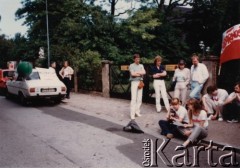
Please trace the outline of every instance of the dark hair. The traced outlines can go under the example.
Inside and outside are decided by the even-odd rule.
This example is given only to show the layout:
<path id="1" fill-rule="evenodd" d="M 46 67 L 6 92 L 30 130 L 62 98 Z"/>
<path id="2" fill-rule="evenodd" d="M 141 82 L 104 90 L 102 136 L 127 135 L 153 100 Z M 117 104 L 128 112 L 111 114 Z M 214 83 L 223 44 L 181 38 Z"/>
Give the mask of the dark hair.
<path id="1" fill-rule="evenodd" d="M 187 105 L 192 105 L 194 110 L 192 111 L 193 110 L 189 110 L 189 119 L 192 119 L 192 117 L 193 113 L 192 115 L 193 111 L 195 111 L 200 112 L 202 109 L 202 104 L 199 100 L 192 98 L 190 98 L 187 103 Z"/>
<path id="2" fill-rule="evenodd" d="M 134 54 L 133 57 L 133 59 L 140 58 L 140 55 L 138 54 Z"/>
<path id="3" fill-rule="evenodd" d="M 217 91 L 217 87 L 214 85 L 212 86 L 208 86 L 207 88 L 207 92 L 208 94 L 212 94 L 216 89 Z"/>
<path id="4" fill-rule="evenodd" d="M 236 82 L 234 86 L 238 85 L 240 88 L 240 82 Z"/>

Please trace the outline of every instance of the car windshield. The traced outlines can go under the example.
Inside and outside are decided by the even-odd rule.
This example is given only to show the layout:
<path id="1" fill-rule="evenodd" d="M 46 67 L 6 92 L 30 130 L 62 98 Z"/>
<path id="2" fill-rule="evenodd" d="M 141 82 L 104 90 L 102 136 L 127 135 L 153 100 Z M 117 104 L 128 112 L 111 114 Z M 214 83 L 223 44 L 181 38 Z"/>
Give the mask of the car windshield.
<path id="1" fill-rule="evenodd" d="M 25 79 L 28 80 L 39 80 L 40 79 L 39 74 L 38 72 L 33 72 Z"/>
<path id="2" fill-rule="evenodd" d="M 14 71 L 4 71 L 3 74 L 4 79 L 6 77 L 13 77 L 14 75 Z"/>

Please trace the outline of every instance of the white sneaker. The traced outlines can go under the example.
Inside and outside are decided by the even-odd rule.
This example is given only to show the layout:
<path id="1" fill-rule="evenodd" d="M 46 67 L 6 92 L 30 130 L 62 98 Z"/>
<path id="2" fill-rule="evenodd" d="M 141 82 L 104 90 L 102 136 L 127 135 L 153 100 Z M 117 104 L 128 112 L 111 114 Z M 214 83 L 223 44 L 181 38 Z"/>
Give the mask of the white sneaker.
<path id="1" fill-rule="evenodd" d="M 218 121 L 223 121 L 223 119 L 224 118 L 220 117 L 219 116 Z"/>
<path id="2" fill-rule="evenodd" d="M 232 120 L 233 123 L 237 123 L 239 121 L 235 119 Z"/>
<path id="3" fill-rule="evenodd" d="M 141 117 L 143 115 L 139 114 L 136 113 L 135 116 L 137 117 Z"/>
<path id="4" fill-rule="evenodd" d="M 233 123 L 232 120 L 227 120 L 228 123 Z"/>

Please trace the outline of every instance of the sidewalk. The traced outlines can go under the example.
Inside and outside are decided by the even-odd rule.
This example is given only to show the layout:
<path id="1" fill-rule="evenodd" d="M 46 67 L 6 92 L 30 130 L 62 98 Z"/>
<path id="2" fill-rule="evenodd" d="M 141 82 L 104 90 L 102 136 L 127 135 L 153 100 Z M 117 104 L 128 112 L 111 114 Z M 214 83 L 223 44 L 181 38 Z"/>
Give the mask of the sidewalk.
<path id="1" fill-rule="evenodd" d="M 93 94 L 81 94 L 71 93 L 71 99 L 64 100 L 64 102 L 60 105 L 64 108 L 71 109 L 76 111 L 78 110 L 85 113 L 85 114 L 92 115 L 120 124 L 124 126 L 130 121 L 130 111 L 129 113 L 130 102 L 131 101 L 127 100 L 112 98 L 104 98 L 99 95 Z M 209 132 L 208 137 L 203 141 L 208 144 L 211 139 L 214 144 L 218 145 L 219 147 L 223 147 L 224 145 L 228 145 L 232 146 L 237 149 L 238 153 L 240 150 L 240 136 L 239 132 L 240 128 L 240 123 L 228 123 L 224 121 L 220 122 L 221 121 L 209 121 L 209 126 L 208 130 Z M 155 109 L 155 104 L 149 104 L 143 103 L 141 107 L 141 112 L 142 116 L 137 118 L 136 117 L 136 121 L 144 132 L 148 133 L 156 137 L 164 137 L 160 133 L 160 129 L 158 123 L 159 119 L 165 119 L 166 115 L 166 112 L 157 113 Z M 173 138 L 174 142 L 182 143 L 182 140 Z"/>

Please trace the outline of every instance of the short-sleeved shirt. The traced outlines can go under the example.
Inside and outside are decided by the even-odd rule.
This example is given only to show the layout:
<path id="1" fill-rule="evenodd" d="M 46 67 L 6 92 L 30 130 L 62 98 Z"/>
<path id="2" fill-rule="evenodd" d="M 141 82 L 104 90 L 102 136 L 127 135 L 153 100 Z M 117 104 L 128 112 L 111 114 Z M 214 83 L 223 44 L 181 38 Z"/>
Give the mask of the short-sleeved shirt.
<path id="1" fill-rule="evenodd" d="M 229 96 L 230 99 L 233 99 L 233 102 L 235 102 L 240 105 L 240 99 L 237 98 L 237 94 L 239 93 L 232 92 Z"/>
<path id="2" fill-rule="evenodd" d="M 182 106 L 180 106 L 178 110 L 176 112 L 176 118 L 182 118 L 183 120 L 183 122 L 188 123 L 189 123 L 188 114 L 187 110 Z"/>
<path id="3" fill-rule="evenodd" d="M 165 67 L 162 65 L 160 65 L 159 69 L 157 66 L 153 66 L 151 70 L 152 75 L 159 73 L 163 73 L 165 71 Z M 153 78 L 156 80 L 164 80 L 165 77 L 159 77 L 157 78 Z"/>
<path id="4" fill-rule="evenodd" d="M 221 103 L 225 101 L 227 99 L 228 95 L 227 91 L 223 89 L 217 89 L 217 96 L 213 97 L 211 95 L 207 94 L 206 94 L 202 97 L 206 98 L 211 99 L 217 102 Z"/>
<path id="5" fill-rule="evenodd" d="M 197 116 L 193 115 L 192 118 L 192 120 L 195 126 L 200 126 L 200 122 L 203 121 L 204 121 L 204 123 L 203 127 L 206 128 L 208 127 L 208 122 L 207 115 L 206 111 L 202 110 L 201 110 L 199 115 Z"/>
<path id="6" fill-rule="evenodd" d="M 188 81 L 189 83 L 190 77 L 190 70 L 187 68 L 182 69 L 182 70 L 178 68 L 175 70 L 174 77 L 177 82 L 187 82 Z"/>
<path id="7" fill-rule="evenodd" d="M 132 63 L 131 65 L 130 63 L 129 69 L 130 73 L 132 72 L 143 71 L 144 70 L 144 66 L 142 64 L 138 64 Z M 138 81 L 143 80 L 143 77 L 132 77 L 131 74 L 130 75 L 130 79 L 128 80 L 133 81 Z"/>

